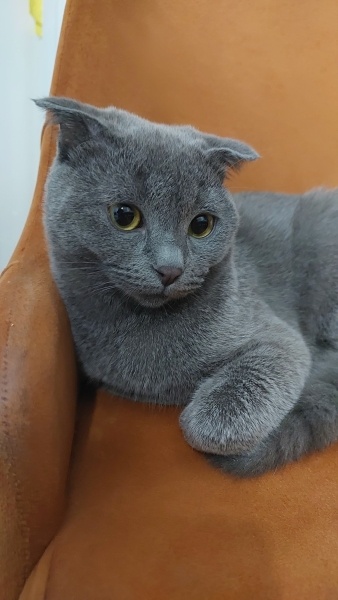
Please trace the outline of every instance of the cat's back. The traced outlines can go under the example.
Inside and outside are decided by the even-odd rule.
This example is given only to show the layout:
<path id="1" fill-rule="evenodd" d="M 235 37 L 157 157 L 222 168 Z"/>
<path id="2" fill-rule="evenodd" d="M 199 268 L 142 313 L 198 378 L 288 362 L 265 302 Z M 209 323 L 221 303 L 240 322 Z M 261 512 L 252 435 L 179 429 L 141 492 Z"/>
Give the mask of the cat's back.
<path id="1" fill-rule="evenodd" d="M 240 226 L 237 237 L 237 260 L 247 277 L 254 277 L 257 291 L 281 317 L 293 324 L 297 321 L 301 312 L 309 323 L 310 315 L 321 313 L 324 304 L 328 313 L 335 310 L 331 303 L 338 305 L 338 278 L 337 273 L 338 251 L 338 189 L 330 190 L 318 188 L 303 194 L 288 194 L 251 192 L 236 195 L 235 200 L 240 216 Z"/>
<path id="2" fill-rule="evenodd" d="M 248 247 L 253 255 L 262 256 L 269 262 L 269 257 L 276 259 L 282 255 L 286 258 L 290 252 L 304 253 L 308 247 L 320 249 L 329 245 L 337 245 L 338 205 L 338 189 L 328 190 L 321 187 L 302 194 L 293 194 L 262 192 L 251 192 L 234 195 L 235 202 L 240 215 L 240 226 L 237 238 L 239 244 Z"/>

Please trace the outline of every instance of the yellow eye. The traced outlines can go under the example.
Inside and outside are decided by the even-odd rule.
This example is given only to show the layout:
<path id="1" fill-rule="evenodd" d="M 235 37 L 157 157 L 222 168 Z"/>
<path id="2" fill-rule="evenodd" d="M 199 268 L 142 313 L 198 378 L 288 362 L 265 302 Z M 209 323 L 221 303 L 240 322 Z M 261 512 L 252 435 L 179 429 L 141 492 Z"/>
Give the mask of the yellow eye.
<path id="1" fill-rule="evenodd" d="M 120 204 L 109 207 L 109 211 L 110 217 L 114 225 L 119 229 L 125 231 L 131 231 L 141 226 L 142 222 L 142 216 L 139 210 L 135 206 L 129 205 Z"/>
<path id="2" fill-rule="evenodd" d="M 199 238 L 203 238 L 207 236 L 213 231 L 215 219 L 211 214 L 206 213 L 198 215 L 191 221 L 188 232 L 192 237 Z"/>

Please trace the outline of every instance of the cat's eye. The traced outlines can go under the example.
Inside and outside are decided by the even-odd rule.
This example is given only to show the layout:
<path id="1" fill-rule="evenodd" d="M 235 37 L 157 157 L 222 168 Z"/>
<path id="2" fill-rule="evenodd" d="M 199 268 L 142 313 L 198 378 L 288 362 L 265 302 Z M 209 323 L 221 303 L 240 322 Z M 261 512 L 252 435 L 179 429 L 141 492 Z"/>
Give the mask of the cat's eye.
<path id="1" fill-rule="evenodd" d="M 119 205 L 114 205 L 109 208 L 110 217 L 114 225 L 119 229 L 125 231 L 131 231 L 141 226 L 142 222 L 142 216 L 140 212 L 136 207 L 132 205 L 122 204 L 117 204 Z"/>
<path id="2" fill-rule="evenodd" d="M 192 237 L 199 238 L 203 238 L 209 235 L 212 231 L 214 227 L 215 219 L 211 214 L 207 213 L 202 214 L 198 215 L 191 221 L 188 232 Z"/>

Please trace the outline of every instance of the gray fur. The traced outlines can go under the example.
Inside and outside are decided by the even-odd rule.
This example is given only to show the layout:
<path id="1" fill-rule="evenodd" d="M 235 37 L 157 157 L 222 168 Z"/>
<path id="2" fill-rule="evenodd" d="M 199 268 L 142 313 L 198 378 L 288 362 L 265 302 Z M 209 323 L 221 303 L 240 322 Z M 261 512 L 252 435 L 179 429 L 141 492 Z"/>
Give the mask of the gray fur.
<path id="1" fill-rule="evenodd" d="M 243 142 L 206 135 L 190 127 L 154 124 L 116 108 L 100 109 L 66 99 L 51 98 L 37 101 L 60 127 L 58 152 L 47 181 L 44 218 L 53 275 L 67 308 L 80 362 L 86 375 L 97 384 L 125 397 L 155 403 L 183 405 L 180 423 L 187 442 L 196 449 L 207 453 L 216 466 L 241 476 L 257 475 L 338 440 L 338 191 L 315 190 L 301 196 L 254 192 L 233 197 L 223 185 L 224 175 L 258 155 Z M 112 203 L 134 204 L 143 212 L 144 226 L 131 232 L 118 231 L 109 220 L 108 209 Z M 197 240 L 187 234 L 190 221 L 198 214 L 208 211 L 218 218 L 210 236 Z M 171 285 L 163 286 L 156 270 L 160 266 L 184 271 Z"/>

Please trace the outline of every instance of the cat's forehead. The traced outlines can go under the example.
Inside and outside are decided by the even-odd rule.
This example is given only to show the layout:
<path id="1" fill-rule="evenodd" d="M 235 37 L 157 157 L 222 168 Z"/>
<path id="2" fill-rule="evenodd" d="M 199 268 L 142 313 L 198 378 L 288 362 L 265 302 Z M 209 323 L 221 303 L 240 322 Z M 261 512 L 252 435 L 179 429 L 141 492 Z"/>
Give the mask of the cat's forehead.
<path id="1" fill-rule="evenodd" d="M 144 157 L 154 161 L 165 157 L 168 161 L 172 160 L 174 162 L 175 158 L 188 161 L 193 154 L 197 155 L 197 148 L 196 139 L 201 137 L 200 133 L 192 127 L 188 126 L 162 124 L 149 121 L 138 116 L 122 110 L 108 109 L 105 115 L 105 123 L 111 131 L 113 137 L 118 136 L 122 146 L 138 154 L 143 153 Z"/>
<path id="2" fill-rule="evenodd" d="M 160 141 L 169 139 L 189 143 L 199 137 L 201 137 L 201 133 L 193 127 L 188 125 L 182 125 L 168 124 L 150 121 L 135 114 L 113 107 L 101 110 L 101 118 L 111 131 L 115 133 L 126 134 L 131 134 L 136 137 L 145 138 L 150 138 L 155 141 L 162 142 Z"/>
<path id="3" fill-rule="evenodd" d="M 183 128 L 141 123 L 129 128 L 123 128 L 120 140 L 118 158 L 124 168 L 132 172 L 139 181 L 155 184 L 158 179 L 167 184 L 175 182 L 184 187 L 188 183 L 198 185 L 204 180 L 207 174 L 207 165 L 200 150 Z M 112 152 L 114 152 L 115 143 L 113 143 Z"/>
<path id="4" fill-rule="evenodd" d="M 156 207 L 158 214 L 170 214 L 172 219 L 172 208 L 178 216 L 185 213 L 189 208 L 193 204 L 208 193 L 211 175 L 208 171 L 200 149 L 190 140 L 186 139 L 187 135 L 183 128 L 168 127 L 159 125 L 137 123 L 134 127 L 124 128 L 121 138 L 120 149 L 116 158 L 113 142 L 112 151 L 113 155 L 110 175 L 112 180 L 121 182 L 119 189 L 133 197 L 136 193 L 137 203 L 142 207 Z"/>

